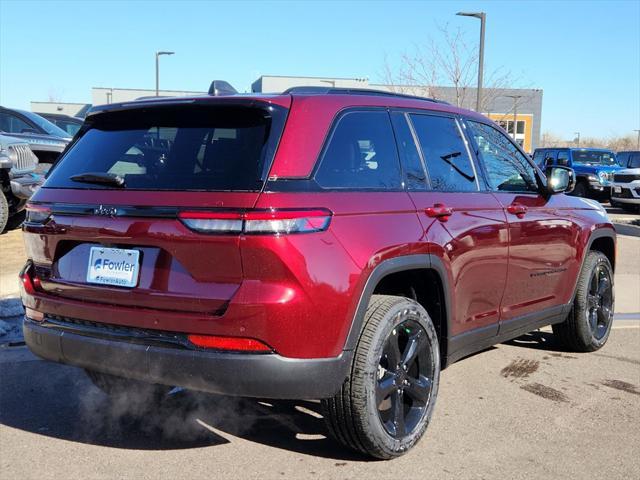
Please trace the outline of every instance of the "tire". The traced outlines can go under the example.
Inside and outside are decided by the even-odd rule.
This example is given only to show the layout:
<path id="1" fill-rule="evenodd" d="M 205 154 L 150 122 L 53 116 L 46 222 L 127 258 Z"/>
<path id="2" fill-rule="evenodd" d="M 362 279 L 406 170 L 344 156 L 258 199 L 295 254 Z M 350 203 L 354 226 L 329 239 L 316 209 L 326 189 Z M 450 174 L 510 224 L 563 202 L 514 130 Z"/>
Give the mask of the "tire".
<path id="1" fill-rule="evenodd" d="M 322 400 L 322 410 L 330 435 L 341 444 L 349 448 L 379 459 L 389 459 L 402 455 L 412 448 L 424 434 L 432 415 L 438 391 L 440 368 L 440 360 L 438 339 L 430 317 L 423 307 L 413 300 L 398 296 L 373 295 L 366 310 L 364 327 L 355 350 L 350 374 L 339 392 L 332 398 Z M 395 359 L 401 360 L 409 358 L 404 368 L 397 368 Z"/>
<path id="2" fill-rule="evenodd" d="M 626 212 L 631 213 L 638 213 L 640 210 L 640 206 L 638 205 L 622 203 L 616 204 Z"/>
<path id="3" fill-rule="evenodd" d="M 575 196 L 584 198 L 588 197 L 588 189 L 584 181 L 579 181 L 576 185 L 572 193 Z"/>
<path id="4" fill-rule="evenodd" d="M 11 216 L 6 223 L 4 231 L 7 232 L 20 228 L 24 222 L 26 215 L 26 210 L 23 210 Z"/>
<path id="5" fill-rule="evenodd" d="M 613 320 L 614 304 L 615 299 L 612 267 L 608 259 L 601 251 L 589 251 L 578 279 L 576 292 L 572 308 L 565 322 L 553 325 L 553 332 L 566 348 L 578 352 L 590 352 L 600 349 L 606 342 L 609 336 Z"/>
<path id="6" fill-rule="evenodd" d="M 111 397 L 121 397 L 125 396 L 143 400 L 157 400 L 170 391 L 172 387 L 154 384 L 116 376 L 100 372 L 89 370 L 85 370 L 87 375 L 94 385 Z"/>
<path id="7" fill-rule="evenodd" d="M 9 217 L 9 206 L 6 198 L 4 193 L 0 192 L 0 233 L 4 233 Z"/>

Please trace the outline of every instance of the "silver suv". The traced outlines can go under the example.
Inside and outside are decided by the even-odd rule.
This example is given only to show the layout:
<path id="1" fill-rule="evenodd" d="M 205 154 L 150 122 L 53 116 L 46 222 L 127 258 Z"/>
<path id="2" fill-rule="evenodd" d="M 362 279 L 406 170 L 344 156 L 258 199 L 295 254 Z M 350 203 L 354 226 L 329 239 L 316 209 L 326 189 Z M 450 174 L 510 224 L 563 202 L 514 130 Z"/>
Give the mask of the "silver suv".
<path id="1" fill-rule="evenodd" d="M 39 161 L 27 143 L 5 135 L 0 135 L 0 187 L 2 191 L 0 198 L 0 233 L 19 227 L 22 223 L 26 212 L 24 208 L 27 201 L 30 197 L 41 184 L 43 177 L 35 172 Z"/>

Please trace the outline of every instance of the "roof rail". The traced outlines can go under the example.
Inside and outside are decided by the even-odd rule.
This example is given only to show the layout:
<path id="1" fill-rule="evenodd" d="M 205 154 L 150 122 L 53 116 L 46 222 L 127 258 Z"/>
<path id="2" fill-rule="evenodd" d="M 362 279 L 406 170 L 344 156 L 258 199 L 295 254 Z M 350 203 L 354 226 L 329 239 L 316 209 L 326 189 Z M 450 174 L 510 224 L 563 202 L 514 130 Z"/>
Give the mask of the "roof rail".
<path id="1" fill-rule="evenodd" d="M 340 88 L 332 87 L 310 86 L 295 86 L 284 91 L 283 94 L 343 94 L 364 95 L 385 96 L 420 100 L 449 105 L 446 101 L 434 99 L 426 97 L 398 93 L 374 89 L 354 88 Z"/>

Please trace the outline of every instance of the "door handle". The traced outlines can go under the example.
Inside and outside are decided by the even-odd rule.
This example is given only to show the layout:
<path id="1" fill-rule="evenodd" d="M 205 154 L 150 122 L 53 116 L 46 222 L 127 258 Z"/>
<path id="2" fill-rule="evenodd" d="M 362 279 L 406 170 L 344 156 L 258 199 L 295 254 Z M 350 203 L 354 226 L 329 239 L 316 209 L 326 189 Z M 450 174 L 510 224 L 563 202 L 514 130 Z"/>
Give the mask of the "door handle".
<path id="1" fill-rule="evenodd" d="M 453 209 L 445 206 L 445 205 L 440 203 L 436 203 L 433 207 L 426 207 L 425 212 L 428 217 L 435 218 L 445 223 L 453 213 Z"/>
<path id="2" fill-rule="evenodd" d="M 515 215 L 519 218 L 523 218 L 527 212 L 527 207 L 524 205 L 517 203 L 513 203 L 507 207 L 507 211 L 511 214 Z"/>

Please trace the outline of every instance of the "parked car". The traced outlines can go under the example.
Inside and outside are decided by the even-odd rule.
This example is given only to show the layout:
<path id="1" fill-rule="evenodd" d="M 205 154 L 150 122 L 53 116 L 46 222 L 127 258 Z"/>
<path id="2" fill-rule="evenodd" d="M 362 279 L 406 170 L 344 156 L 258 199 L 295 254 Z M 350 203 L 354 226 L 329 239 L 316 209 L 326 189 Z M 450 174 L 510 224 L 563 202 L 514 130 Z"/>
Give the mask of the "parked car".
<path id="1" fill-rule="evenodd" d="M 611 188 L 611 205 L 633 212 L 640 212 L 640 151 L 626 151 L 617 153 L 617 160 L 623 169 L 615 173 Z"/>
<path id="2" fill-rule="evenodd" d="M 0 132 L 28 143 L 32 150 L 38 158 L 40 169 L 46 169 L 55 162 L 70 141 L 72 137 L 66 132 L 42 117 L 32 112 L 4 108 L 0 106 Z"/>
<path id="3" fill-rule="evenodd" d="M 176 386 L 222 394 L 274 399 L 320 399 L 330 434 L 341 444 L 385 460 L 405 453 L 423 436 L 435 407 L 441 369 L 472 353 L 550 324 L 566 347 L 581 352 L 595 351 L 606 343 L 613 319 L 615 231 L 603 208 L 590 200 L 566 196 L 575 182 L 572 168 L 555 164 L 542 173 L 513 140 L 485 116 L 438 101 L 367 90 L 295 88 L 278 95 L 229 95 L 143 101 L 97 107 L 88 115 L 82 129 L 30 203 L 24 233 L 28 262 L 21 273 L 25 341 L 33 352 L 43 358 L 84 368 L 96 385 L 115 396 L 129 389 L 160 394 Z"/>
<path id="4" fill-rule="evenodd" d="M 616 153 L 616 159 L 619 165 L 623 168 L 640 168 L 640 151 L 622 151 Z"/>
<path id="5" fill-rule="evenodd" d="M 25 217 L 25 203 L 42 182 L 42 176 L 35 174 L 37 159 L 31 150 L 28 144 L 11 137 L 0 135 L 0 233 L 15 229 L 21 225 Z"/>
<path id="6" fill-rule="evenodd" d="M 540 148 L 535 150 L 533 158 L 535 163 L 541 168 L 558 165 L 571 167 L 575 171 L 577 183 L 572 195 L 583 197 L 587 197 L 600 200 L 607 200 L 610 195 L 610 186 L 613 174 L 621 168 L 616 161 L 616 155 L 609 150 L 590 148 Z"/>
<path id="7" fill-rule="evenodd" d="M 63 114 L 53 113 L 37 113 L 41 116 L 55 125 L 66 132 L 72 138 L 80 129 L 83 123 L 82 119 Z"/>

